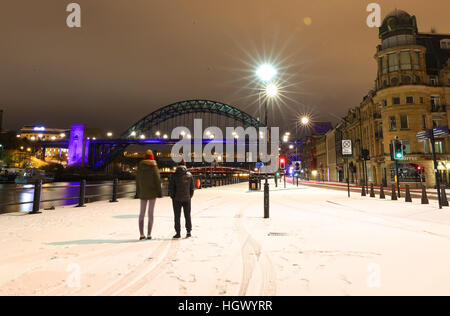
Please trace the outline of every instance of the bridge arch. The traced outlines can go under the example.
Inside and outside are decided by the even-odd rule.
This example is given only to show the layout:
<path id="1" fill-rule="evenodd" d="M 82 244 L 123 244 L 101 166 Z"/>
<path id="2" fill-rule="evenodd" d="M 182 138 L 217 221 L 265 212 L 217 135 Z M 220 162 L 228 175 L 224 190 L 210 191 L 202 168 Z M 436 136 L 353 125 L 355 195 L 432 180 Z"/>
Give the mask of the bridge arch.
<path id="1" fill-rule="evenodd" d="M 153 129 L 157 126 L 169 120 L 186 115 L 199 113 L 206 114 L 212 114 L 228 118 L 241 123 L 242 125 L 247 127 L 251 126 L 257 128 L 262 126 L 261 122 L 245 112 L 240 110 L 235 107 L 220 102 L 208 100 L 188 100 L 171 104 L 161 108 L 151 113 L 140 120 L 122 134 L 121 138 L 130 138 L 133 132 L 144 134 Z"/>
<path id="2" fill-rule="evenodd" d="M 99 148 L 93 148 L 94 156 L 89 158 L 94 169 L 101 169 L 106 167 L 115 158 L 122 154 L 130 142 L 142 135 L 146 135 L 146 138 L 152 138 L 154 134 L 148 134 L 164 123 L 188 115 L 188 119 L 183 123 L 178 122 L 178 126 L 185 126 L 186 121 L 190 119 L 190 114 L 215 115 L 217 119 L 222 118 L 228 119 L 239 123 L 239 126 L 246 127 L 253 127 L 258 128 L 264 126 L 261 122 L 247 113 L 233 106 L 225 104 L 220 102 L 208 100 L 188 100 L 171 104 L 163 107 L 149 114 L 134 124 L 123 133 L 120 138 L 127 141 L 123 142 L 112 143 L 107 146 L 104 145 Z M 219 124 L 211 124 L 211 126 L 216 126 L 221 127 Z M 222 123 L 222 127 L 228 125 Z M 169 132 L 167 126 L 165 132 Z"/>

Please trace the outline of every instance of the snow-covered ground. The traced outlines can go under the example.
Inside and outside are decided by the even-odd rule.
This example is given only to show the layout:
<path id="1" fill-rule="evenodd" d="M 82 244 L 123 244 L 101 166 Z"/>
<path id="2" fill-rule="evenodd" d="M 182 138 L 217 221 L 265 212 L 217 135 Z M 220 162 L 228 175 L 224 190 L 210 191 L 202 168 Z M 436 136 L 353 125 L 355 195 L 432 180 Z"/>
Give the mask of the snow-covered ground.
<path id="1" fill-rule="evenodd" d="M 196 191 L 193 203 L 193 238 L 173 241 L 173 219 L 170 200 L 166 198 L 157 201 L 153 241 L 138 242 L 137 219 L 139 200 L 124 199 L 117 203 L 101 202 L 90 204 L 85 208 L 64 207 L 38 215 L 28 215 L 17 213 L 0 215 L 0 295 L 283 295 L 423 295 L 450 294 L 450 209 L 438 210 L 436 200 L 423 207 L 418 200 L 413 203 L 365 198 L 355 195 L 348 200 L 346 192 L 306 186 L 282 188 L 271 192 L 271 219 L 263 219 L 263 195 L 259 192 L 248 192 L 248 184 L 237 185 Z"/>

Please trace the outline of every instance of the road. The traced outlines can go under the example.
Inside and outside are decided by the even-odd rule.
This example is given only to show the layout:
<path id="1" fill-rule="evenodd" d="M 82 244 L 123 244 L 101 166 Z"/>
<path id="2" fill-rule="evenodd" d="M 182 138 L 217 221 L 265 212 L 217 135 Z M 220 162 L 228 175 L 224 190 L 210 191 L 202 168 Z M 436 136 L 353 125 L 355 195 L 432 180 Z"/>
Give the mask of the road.
<path id="1" fill-rule="evenodd" d="M 0 295 L 265 295 L 450 295 L 450 210 L 439 211 L 435 201 L 423 206 L 417 200 L 412 203 L 366 198 L 355 196 L 348 200 L 345 192 L 307 186 L 271 189 L 271 219 L 263 219 L 263 196 L 261 192 L 249 192 L 247 184 L 197 190 L 193 202 L 193 238 L 174 241 L 171 204 L 168 198 L 158 200 L 152 241 L 137 242 L 137 212 L 139 201 L 124 198 L 117 203 L 95 202 L 84 208 L 62 207 L 36 215 L 13 213 L 0 215 Z"/>

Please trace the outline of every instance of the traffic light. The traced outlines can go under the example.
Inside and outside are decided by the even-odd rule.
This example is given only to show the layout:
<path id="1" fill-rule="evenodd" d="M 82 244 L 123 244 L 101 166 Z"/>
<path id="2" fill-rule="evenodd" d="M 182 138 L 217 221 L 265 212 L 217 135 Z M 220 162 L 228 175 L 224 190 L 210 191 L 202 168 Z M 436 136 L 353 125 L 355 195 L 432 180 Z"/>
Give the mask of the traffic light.
<path id="1" fill-rule="evenodd" d="M 397 141 L 397 140 L 393 142 L 394 152 L 394 158 L 398 160 L 403 159 L 404 155 L 403 145 L 401 141 Z"/>
<path id="2" fill-rule="evenodd" d="M 285 170 L 286 168 L 286 159 L 285 157 L 281 157 L 280 156 L 279 161 L 280 170 Z"/>
<path id="3" fill-rule="evenodd" d="M 416 168 L 418 172 L 422 172 L 424 169 L 424 167 L 419 165 L 420 166 L 416 166 L 418 167 Z"/>
<path id="4" fill-rule="evenodd" d="M 363 149 L 362 152 L 362 159 L 365 161 L 369 161 L 370 159 L 370 154 L 369 150 L 365 149 Z"/>
<path id="5" fill-rule="evenodd" d="M 298 172 L 301 170 L 301 163 L 300 161 L 296 161 L 294 165 L 295 165 L 295 171 Z"/>

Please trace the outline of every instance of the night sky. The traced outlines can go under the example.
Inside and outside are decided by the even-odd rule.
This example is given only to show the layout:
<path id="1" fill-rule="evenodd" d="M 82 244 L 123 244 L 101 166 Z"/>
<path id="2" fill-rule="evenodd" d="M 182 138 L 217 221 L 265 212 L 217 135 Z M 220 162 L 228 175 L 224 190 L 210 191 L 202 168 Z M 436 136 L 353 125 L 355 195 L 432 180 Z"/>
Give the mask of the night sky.
<path id="1" fill-rule="evenodd" d="M 376 64 L 373 58 L 378 42 L 378 28 L 370 29 L 366 24 L 366 5 L 376 1 L 349 0 L 306 1 L 296 0 L 77 0 L 82 9 L 82 29 L 71 29 L 66 26 L 68 0 L 0 0 L 0 107 L 5 110 L 4 126 L 8 129 L 19 129 L 22 125 L 37 124 L 65 128 L 76 122 L 120 133 L 145 115 L 162 106 L 187 99 L 210 99 L 233 105 L 258 117 L 257 82 L 254 77 L 255 67 L 264 62 L 272 62 L 277 66 L 279 83 L 283 88 L 283 98 L 272 108 L 271 117 L 279 118 L 274 124 L 292 123 L 296 113 L 312 112 L 317 120 L 336 121 L 336 116 L 341 116 L 351 107 L 357 106 L 367 92 L 373 87 L 376 76 Z M 397 7 L 417 16 L 419 31 L 428 33 L 433 26 L 440 33 L 450 33 L 450 0 L 387 0 L 378 2 L 382 7 L 384 16 Z"/>

